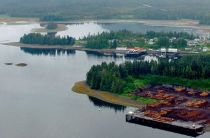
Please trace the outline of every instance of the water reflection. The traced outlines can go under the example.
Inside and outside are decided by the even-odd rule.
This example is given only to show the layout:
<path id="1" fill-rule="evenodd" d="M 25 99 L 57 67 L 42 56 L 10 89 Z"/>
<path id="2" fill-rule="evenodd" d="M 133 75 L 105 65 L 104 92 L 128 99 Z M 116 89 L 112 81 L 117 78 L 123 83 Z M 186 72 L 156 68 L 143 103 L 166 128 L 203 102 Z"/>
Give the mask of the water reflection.
<path id="1" fill-rule="evenodd" d="M 102 108 L 109 108 L 115 110 L 115 112 L 124 112 L 126 108 L 125 106 L 113 104 L 111 103 L 105 102 L 96 98 L 88 96 L 89 100 L 96 106 Z"/>
<path id="2" fill-rule="evenodd" d="M 103 57 L 104 55 L 102 53 L 94 51 L 85 51 L 88 57 L 89 56 L 94 56 Z"/>
<path id="3" fill-rule="evenodd" d="M 73 55 L 77 52 L 74 50 L 65 49 L 57 48 L 44 48 L 40 49 L 26 48 L 20 48 L 22 52 L 23 51 L 25 53 L 27 53 L 33 55 L 38 55 L 53 56 L 68 55 Z"/>
<path id="4" fill-rule="evenodd" d="M 108 57 L 106 58 L 120 59 L 128 61 L 138 60 L 142 60 L 150 62 L 152 61 L 156 61 L 156 62 L 158 61 L 158 57 L 156 56 L 145 54 L 147 55 L 143 55 L 139 57 L 125 57 L 122 53 L 121 55 L 113 54 L 105 54 L 95 51 L 86 51 L 86 56 L 87 54 L 88 58 L 95 57 L 100 58 L 104 58 Z"/>
<path id="5" fill-rule="evenodd" d="M 124 56 L 119 56 L 115 54 L 117 53 L 103 53 L 95 51 L 86 51 L 87 56 L 91 57 L 92 56 L 96 56 L 100 58 L 101 56 L 101 58 L 108 57 L 119 58 Z"/>

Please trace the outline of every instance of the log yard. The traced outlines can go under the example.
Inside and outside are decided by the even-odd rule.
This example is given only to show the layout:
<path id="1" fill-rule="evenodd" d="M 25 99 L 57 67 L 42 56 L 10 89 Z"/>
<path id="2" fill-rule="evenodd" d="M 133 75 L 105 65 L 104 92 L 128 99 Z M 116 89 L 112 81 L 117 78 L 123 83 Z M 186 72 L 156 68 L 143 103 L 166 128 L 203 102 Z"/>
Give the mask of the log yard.
<path id="1" fill-rule="evenodd" d="M 209 128 L 210 124 L 210 95 L 209 91 L 204 91 L 187 88 L 179 86 L 163 85 L 157 85 L 153 86 L 150 86 L 146 88 L 139 88 L 134 91 L 133 95 L 142 97 L 146 97 L 155 99 L 159 102 L 147 105 L 143 108 L 135 111 L 134 112 L 130 111 L 126 116 L 126 121 L 131 123 L 140 124 L 142 125 L 169 131 L 195 137 L 203 134 Z"/>

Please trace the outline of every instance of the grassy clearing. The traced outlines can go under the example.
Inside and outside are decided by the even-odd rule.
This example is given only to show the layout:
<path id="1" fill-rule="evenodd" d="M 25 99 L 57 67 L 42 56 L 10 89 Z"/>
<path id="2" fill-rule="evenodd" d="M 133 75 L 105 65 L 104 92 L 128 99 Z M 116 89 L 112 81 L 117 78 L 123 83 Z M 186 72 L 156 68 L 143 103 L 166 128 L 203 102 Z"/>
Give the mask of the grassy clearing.
<path id="1" fill-rule="evenodd" d="M 3 22 L 10 23 L 10 24 L 22 21 L 31 22 L 38 22 L 38 19 L 36 18 L 28 18 L 14 17 L 10 17 L 6 15 L 1 15 L 0 18 L 0 22 Z"/>
<path id="2" fill-rule="evenodd" d="M 135 91 L 137 88 L 141 88 L 146 87 L 151 84 L 163 84 L 178 85 L 187 87 L 197 89 L 206 90 L 210 90 L 210 79 L 191 80 L 187 79 L 172 77 L 161 76 L 149 75 L 145 75 L 147 76 L 142 76 L 138 78 L 134 78 L 130 77 L 126 79 L 126 85 L 123 92 L 118 95 L 120 95 L 124 97 L 128 97 L 133 100 L 138 101 L 145 104 L 149 104 L 153 103 L 158 102 L 157 100 L 148 98 L 131 95 L 131 92 Z"/>
<path id="3" fill-rule="evenodd" d="M 146 104 L 150 104 L 158 102 L 157 100 L 145 97 L 141 97 L 132 95 L 129 93 L 125 93 L 125 92 L 121 94 L 119 94 L 120 96 L 128 98 L 141 103 Z"/>
<path id="4" fill-rule="evenodd" d="M 84 46 L 86 45 L 86 41 L 80 40 L 76 40 L 75 43 L 75 45 Z"/>
<path id="5" fill-rule="evenodd" d="M 197 89 L 206 90 L 210 90 L 210 79 L 202 79 L 194 80 L 186 79 L 175 77 L 160 76 L 152 75 L 145 75 L 147 76 L 142 76 L 137 79 L 132 79 L 134 80 L 135 88 L 131 88 L 131 89 L 135 89 L 137 87 L 142 87 L 142 86 L 144 87 L 149 84 L 164 84 L 179 85 L 192 88 Z"/>

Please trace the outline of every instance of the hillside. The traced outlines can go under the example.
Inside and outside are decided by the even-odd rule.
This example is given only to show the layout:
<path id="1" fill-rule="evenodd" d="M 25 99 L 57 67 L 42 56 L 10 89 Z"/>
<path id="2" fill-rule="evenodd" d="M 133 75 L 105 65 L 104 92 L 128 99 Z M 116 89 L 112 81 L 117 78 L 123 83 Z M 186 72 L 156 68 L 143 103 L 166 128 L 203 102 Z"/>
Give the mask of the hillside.
<path id="1" fill-rule="evenodd" d="M 184 18 L 191 19 L 196 19 L 201 21 L 201 23 L 210 24 L 210 1 L 208 0 L 156 0 L 96 0 L 35 0 L 37 1 L 31 0 L 0 0 L 1 4 L 0 5 L 0 13 L 5 14 L 10 16 L 33 17 L 41 17 L 47 15 L 58 15 L 63 17 L 67 19 L 92 19 L 121 18 L 128 19 L 128 18 L 135 19 L 133 18 L 142 19 L 180 19 Z"/>

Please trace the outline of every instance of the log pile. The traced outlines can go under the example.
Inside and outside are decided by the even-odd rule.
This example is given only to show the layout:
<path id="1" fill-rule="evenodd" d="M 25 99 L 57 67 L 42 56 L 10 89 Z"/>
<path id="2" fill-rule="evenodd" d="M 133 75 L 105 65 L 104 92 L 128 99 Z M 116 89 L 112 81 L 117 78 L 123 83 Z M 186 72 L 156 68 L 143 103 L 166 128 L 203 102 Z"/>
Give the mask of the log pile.
<path id="1" fill-rule="evenodd" d="M 191 110 L 184 108 L 180 109 L 173 109 L 169 114 L 168 112 L 167 117 L 173 118 L 177 120 L 188 121 L 192 121 L 196 122 L 197 121 L 206 120 L 210 119 L 210 115 L 209 117 L 210 113 L 208 111 L 202 110 Z"/>
<path id="2" fill-rule="evenodd" d="M 186 88 L 179 86 L 177 87 L 175 87 L 175 91 L 181 93 L 181 92 L 185 92 L 186 90 Z"/>
<path id="3" fill-rule="evenodd" d="M 209 105 L 208 101 L 204 100 L 190 100 L 188 101 L 184 104 L 188 107 L 197 108 L 201 108 L 205 107 Z"/>
<path id="4" fill-rule="evenodd" d="M 136 96 L 140 96 L 145 97 L 156 99 L 158 102 L 151 104 L 148 105 L 144 108 L 145 116 L 152 118 L 157 121 L 164 122 L 172 122 L 177 120 L 182 121 L 188 121 L 197 122 L 201 121 L 206 123 L 210 125 L 210 92 L 192 89 L 179 86 L 163 86 L 159 85 L 157 86 L 153 86 L 146 88 L 142 88 L 137 89 L 134 93 Z"/>
<path id="5" fill-rule="evenodd" d="M 199 94 L 201 95 L 199 96 L 204 97 L 208 97 L 210 94 L 207 92 L 203 92 Z"/>
<path id="6" fill-rule="evenodd" d="M 157 121 L 164 122 L 171 122 L 176 121 L 174 119 L 166 117 L 160 116 L 162 115 L 158 112 L 150 110 L 146 110 L 148 111 L 144 112 L 144 115 L 153 119 Z"/>

